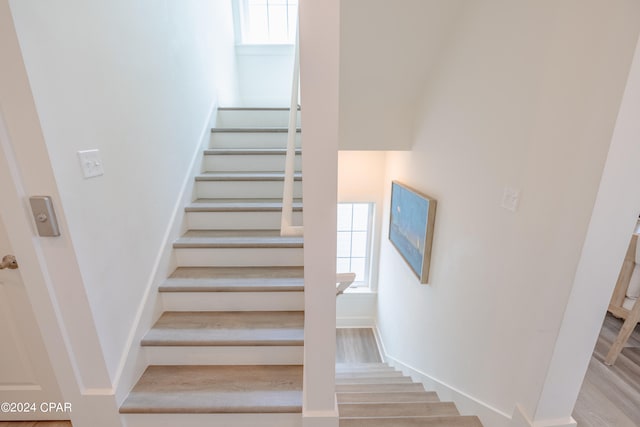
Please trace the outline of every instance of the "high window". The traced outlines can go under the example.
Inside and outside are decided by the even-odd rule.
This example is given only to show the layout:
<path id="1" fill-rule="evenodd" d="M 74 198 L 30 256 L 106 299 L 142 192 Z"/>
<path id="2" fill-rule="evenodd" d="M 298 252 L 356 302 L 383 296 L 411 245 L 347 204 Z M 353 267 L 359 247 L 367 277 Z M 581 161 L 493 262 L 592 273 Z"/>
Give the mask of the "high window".
<path id="1" fill-rule="evenodd" d="M 293 44 L 295 40 L 295 33 L 298 10 L 298 0 L 238 0 L 241 29 L 241 42 L 244 44 Z"/>
<path id="2" fill-rule="evenodd" d="M 369 286 L 369 275 L 370 267 L 373 214 L 373 203 L 338 203 L 337 234 L 337 273 L 344 273 L 352 272 L 356 274 L 355 283 L 350 287 L 362 287 Z"/>

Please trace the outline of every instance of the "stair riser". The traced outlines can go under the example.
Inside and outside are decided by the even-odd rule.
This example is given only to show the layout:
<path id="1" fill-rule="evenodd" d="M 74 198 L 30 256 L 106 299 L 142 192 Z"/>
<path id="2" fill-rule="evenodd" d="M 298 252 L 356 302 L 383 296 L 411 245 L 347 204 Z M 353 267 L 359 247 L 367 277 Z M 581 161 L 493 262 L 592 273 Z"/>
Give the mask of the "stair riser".
<path id="1" fill-rule="evenodd" d="M 298 292 L 176 292 L 162 292 L 162 299 L 164 311 L 295 311 L 304 310 L 304 292 Z"/>
<path id="2" fill-rule="evenodd" d="M 438 402 L 439 398 L 435 392 L 405 392 L 383 393 L 337 393 L 336 395 L 338 403 L 380 403 L 403 402 Z"/>
<path id="3" fill-rule="evenodd" d="M 412 382 L 411 377 L 367 377 L 363 378 L 336 378 L 336 383 L 341 385 L 346 384 L 411 384 Z"/>
<path id="4" fill-rule="evenodd" d="M 231 267 L 248 266 L 302 266 L 304 261 L 303 248 L 179 248 L 174 250 L 176 257 L 177 263 L 179 267 L 212 267 L 227 266 Z"/>
<path id="5" fill-rule="evenodd" d="M 188 228 L 192 230 L 233 230 L 246 229 L 257 230 L 264 229 L 275 230 L 280 229 L 281 215 L 279 210 L 274 212 L 187 212 L 186 216 L 187 220 Z M 302 225 L 302 212 L 293 212 L 293 225 Z"/>
<path id="6" fill-rule="evenodd" d="M 196 181 L 196 192 L 197 198 L 282 198 L 283 194 L 283 181 Z M 296 199 L 302 197 L 302 181 L 295 181 L 293 195 Z"/>
<path id="7" fill-rule="evenodd" d="M 403 376 L 403 373 L 399 371 L 380 371 L 378 372 L 354 372 L 344 373 L 336 372 L 336 378 L 344 379 L 351 378 L 367 378 L 374 377 L 378 378 L 383 377 L 399 377 Z"/>
<path id="8" fill-rule="evenodd" d="M 395 372 L 396 370 L 395 369 L 390 367 L 386 368 L 363 368 L 344 368 L 336 367 L 336 373 L 372 373 L 374 374 L 378 372 Z"/>
<path id="9" fill-rule="evenodd" d="M 287 133 L 283 132 L 262 133 L 242 132 L 214 132 L 211 137 L 210 144 L 210 148 L 286 148 L 287 142 Z M 298 132 L 296 139 L 296 146 L 300 148 L 301 142 L 301 136 Z"/>
<path id="10" fill-rule="evenodd" d="M 419 383 L 389 384 L 382 384 L 336 384 L 336 392 L 380 392 L 384 393 L 389 392 L 421 392 L 425 391 L 423 385 Z"/>
<path id="11" fill-rule="evenodd" d="M 339 427 L 387 427 L 391 426 L 396 427 L 482 427 L 482 424 L 477 417 L 465 416 L 444 416 L 440 417 L 409 417 L 391 418 L 387 417 L 379 418 L 353 418 L 341 419 L 339 423 Z"/>
<path id="12" fill-rule="evenodd" d="M 244 154 L 240 155 L 228 155 L 214 154 L 204 156 L 203 170 L 208 172 L 223 171 L 284 171 L 285 165 L 285 155 L 248 155 Z M 300 172 L 302 163 L 301 155 L 296 155 L 295 169 Z"/>
<path id="13" fill-rule="evenodd" d="M 216 122 L 216 127 L 238 128 L 247 127 L 288 127 L 289 117 L 289 110 L 218 110 Z M 300 110 L 297 113 L 297 119 L 298 127 L 300 124 Z"/>
<path id="14" fill-rule="evenodd" d="M 214 426 L 237 427 L 253 427 L 257 426 L 266 427 L 302 427 L 302 415 L 298 413 L 296 414 L 127 414 L 120 416 L 124 422 L 125 427 L 193 427 Z"/>
<path id="15" fill-rule="evenodd" d="M 445 416 L 454 416 L 459 414 L 455 406 L 452 402 L 404 402 L 402 403 L 347 403 L 339 404 L 339 413 L 341 419 L 348 418 L 371 417 L 401 417 L 414 416 L 418 417 Z"/>
<path id="16" fill-rule="evenodd" d="M 255 347 L 251 346 L 235 347 L 195 347 L 144 347 L 148 364 L 153 365 L 208 365 L 212 364 L 219 365 L 301 365 L 303 361 L 303 346 L 263 346 Z"/>

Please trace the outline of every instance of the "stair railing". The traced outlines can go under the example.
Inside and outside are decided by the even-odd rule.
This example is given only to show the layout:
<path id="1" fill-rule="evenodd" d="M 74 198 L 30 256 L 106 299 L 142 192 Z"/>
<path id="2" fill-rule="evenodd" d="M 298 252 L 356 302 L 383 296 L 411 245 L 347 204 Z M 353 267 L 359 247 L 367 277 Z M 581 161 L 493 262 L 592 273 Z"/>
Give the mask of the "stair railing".
<path id="1" fill-rule="evenodd" d="M 299 31 L 296 27 L 296 38 L 294 52 L 294 65 L 292 83 L 291 103 L 289 113 L 288 134 L 285 164 L 284 182 L 282 206 L 281 227 L 281 236 L 303 236 L 303 226 L 293 226 L 293 198 L 295 167 L 297 124 L 297 120 L 299 89 L 300 66 L 299 55 Z"/>
<path id="2" fill-rule="evenodd" d="M 349 273 L 336 273 L 336 296 L 343 294 L 346 289 L 355 281 L 356 274 L 351 272 Z"/>

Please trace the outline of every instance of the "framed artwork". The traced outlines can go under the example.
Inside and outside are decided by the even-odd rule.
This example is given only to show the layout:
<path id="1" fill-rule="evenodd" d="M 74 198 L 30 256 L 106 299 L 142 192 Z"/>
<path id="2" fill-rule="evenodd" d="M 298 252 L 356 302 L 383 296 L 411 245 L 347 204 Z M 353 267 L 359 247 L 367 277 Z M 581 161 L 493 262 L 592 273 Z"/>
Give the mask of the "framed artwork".
<path id="1" fill-rule="evenodd" d="M 391 198 L 389 234 L 389 238 L 421 283 L 426 284 L 428 280 L 436 207 L 436 200 L 418 192 L 403 184 L 393 180 Z"/>

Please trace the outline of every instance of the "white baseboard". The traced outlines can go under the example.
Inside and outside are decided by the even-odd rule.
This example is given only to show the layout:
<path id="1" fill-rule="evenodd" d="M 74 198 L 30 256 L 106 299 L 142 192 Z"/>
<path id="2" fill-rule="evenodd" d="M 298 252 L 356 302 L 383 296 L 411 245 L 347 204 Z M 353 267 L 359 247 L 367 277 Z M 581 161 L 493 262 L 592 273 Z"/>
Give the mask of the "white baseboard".
<path id="1" fill-rule="evenodd" d="M 115 376 L 114 385 L 117 404 L 121 405 L 129 392 L 146 367 L 147 363 L 145 355 L 141 350 L 140 343 L 141 338 L 157 319 L 162 311 L 161 301 L 157 294 L 158 287 L 169 275 L 176 265 L 172 244 L 174 240 L 184 232 L 185 224 L 185 217 L 184 206 L 192 198 L 194 183 L 194 178 L 200 171 L 202 162 L 203 150 L 208 147 L 211 133 L 211 128 L 215 126 L 215 121 L 218 104 L 217 98 L 212 101 L 209 112 L 202 126 L 200 134 L 200 140 L 195 149 L 187 172 L 185 176 L 172 213 L 166 232 L 164 236 L 147 283 L 144 295 L 138 307 L 136 317 L 132 327 Z"/>
<path id="2" fill-rule="evenodd" d="M 70 414 L 71 421 L 74 426 L 81 427 L 91 426 L 92 427 L 121 427 L 122 423 L 118 411 L 118 407 L 112 389 L 87 389 L 82 392 L 78 401 L 73 406 Z"/>
<path id="3" fill-rule="evenodd" d="M 519 403 L 515 408 L 510 427 L 577 427 L 577 422 L 571 417 L 560 419 L 539 420 L 535 421 L 531 420 Z"/>
<path id="4" fill-rule="evenodd" d="M 339 427 L 339 418 L 337 398 L 334 395 L 334 407 L 332 410 L 322 411 L 312 411 L 303 409 L 302 423 L 302 427 Z"/>
<path id="5" fill-rule="evenodd" d="M 375 322 L 374 318 L 370 317 L 337 317 L 336 322 L 336 328 L 375 328 Z"/>
<path id="6" fill-rule="evenodd" d="M 302 422 L 302 427 L 339 427 L 339 419 L 336 413 L 332 416 L 320 416 L 308 415 L 310 416 L 303 415 Z"/>
<path id="7" fill-rule="evenodd" d="M 384 361 L 390 365 L 400 370 L 407 375 L 411 376 L 414 380 L 423 384 L 427 390 L 436 391 L 441 400 L 446 401 L 453 401 L 462 415 L 475 415 L 479 417 L 485 427 L 516 427 L 511 425 L 511 416 L 503 411 L 493 407 L 489 404 L 478 399 L 403 362 L 388 354 L 386 350 L 377 326 L 374 329 L 376 338 Z"/>

